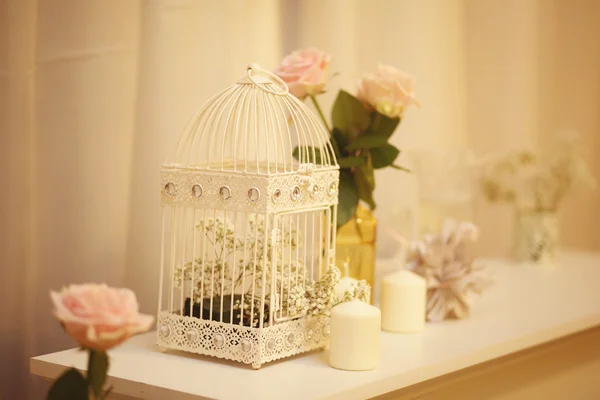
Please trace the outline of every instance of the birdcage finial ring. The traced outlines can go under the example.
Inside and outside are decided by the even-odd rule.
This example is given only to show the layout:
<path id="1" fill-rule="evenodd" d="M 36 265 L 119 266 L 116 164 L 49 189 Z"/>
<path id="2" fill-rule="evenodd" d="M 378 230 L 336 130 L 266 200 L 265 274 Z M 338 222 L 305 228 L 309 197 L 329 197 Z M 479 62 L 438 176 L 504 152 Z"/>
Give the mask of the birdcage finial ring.
<path id="1" fill-rule="evenodd" d="M 286 95 L 289 93 L 289 89 L 286 83 L 278 76 L 269 71 L 262 68 L 256 63 L 248 64 L 247 73 L 248 79 L 256 86 L 261 89 L 269 93 L 276 95 Z M 253 74 L 261 74 L 266 76 L 271 79 L 272 83 L 275 83 L 279 85 L 280 89 L 278 92 L 256 82 L 253 78 Z"/>

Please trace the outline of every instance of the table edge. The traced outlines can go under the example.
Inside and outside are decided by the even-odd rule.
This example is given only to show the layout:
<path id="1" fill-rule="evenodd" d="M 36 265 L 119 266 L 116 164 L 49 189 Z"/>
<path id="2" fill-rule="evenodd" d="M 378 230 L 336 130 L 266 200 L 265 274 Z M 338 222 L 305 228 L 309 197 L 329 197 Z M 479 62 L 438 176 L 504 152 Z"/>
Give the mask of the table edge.
<path id="1" fill-rule="evenodd" d="M 519 337 L 478 350 L 473 353 L 450 358 L 442 362 L 413 369 L 407 372 L 405 371 L 371 382 L 359 387 L 337 392 L 326 394 L 319 399 L 326 400 L 340 400 L 370 398 L 407 388 L 414 385 L 490 361 L 539 346 L 580 332 L 600 326 L 600 314 L 593 314 L 571 322 Z"/>

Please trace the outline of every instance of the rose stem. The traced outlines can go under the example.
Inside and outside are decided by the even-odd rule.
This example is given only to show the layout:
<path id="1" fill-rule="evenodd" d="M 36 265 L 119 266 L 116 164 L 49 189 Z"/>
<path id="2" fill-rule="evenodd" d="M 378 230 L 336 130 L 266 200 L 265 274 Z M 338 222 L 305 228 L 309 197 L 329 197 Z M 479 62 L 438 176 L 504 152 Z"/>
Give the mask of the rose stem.
<path id="1" fill-rule="evenodd" d="M 309 96 L 317 111 L 324 125 L 328 132 L 331 132 L 331 128 L 329 126 L 322 110 L 315 96 L 313 95 L 309 95 Z"/>

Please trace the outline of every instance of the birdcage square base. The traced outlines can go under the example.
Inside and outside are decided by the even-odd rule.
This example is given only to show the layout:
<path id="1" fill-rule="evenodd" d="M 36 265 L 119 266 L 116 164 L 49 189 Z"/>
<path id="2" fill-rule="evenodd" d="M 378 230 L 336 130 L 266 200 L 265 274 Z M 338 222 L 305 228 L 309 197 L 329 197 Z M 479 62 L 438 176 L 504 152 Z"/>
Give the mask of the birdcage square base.
<path id="1" fill-rule="evenodd" d="M 226 359 L 256 366 L 276 360 L 309 351 L 323 348 L 328 344 L 329 328 L 329 318 L 325 316 L 308 316 L 293 320 L 279 323 L 263 328 L 255 328 L 208 320 L 165 312 L 161 312 L 158 316 L 157 343 L 159 347 L 184 351 Z"/>

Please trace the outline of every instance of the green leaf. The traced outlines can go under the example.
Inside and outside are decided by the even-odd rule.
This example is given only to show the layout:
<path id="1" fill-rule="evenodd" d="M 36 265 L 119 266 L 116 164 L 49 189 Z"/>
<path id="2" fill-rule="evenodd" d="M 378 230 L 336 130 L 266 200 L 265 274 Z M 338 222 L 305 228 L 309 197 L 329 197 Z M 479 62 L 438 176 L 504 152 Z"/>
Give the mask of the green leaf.
<path id="1" fill-rule="evenodd" d="M 383 146 L 387 143 L 388 137 L 384 134 L 379 133 L 365 132 L 350 143 L 346 147 L 347 150 L 368 149 L 376 148 Z"/>
<path id="2" fill-rule="evenodd" d="M 342 158 L 338 159 L 338 163 L 341 168 L 350 168 L 362 165 L 366 163 L 365 159 L 361 157 L 345 157 L 347 158 Z"/>
<path id="3" fill-rule="evenodd" d="M 410 169 L 400 166 L 393 164 L 390 166 L 395 169 L 403 171 L 408 173 L 412 173 L 412 171 Z"/>
<path id="4" fill-rule="evenodd" d="M 296 146 L 293 151 L 293 157 L 297 160 L 303 163 L 307 163 L 322 164 L 320 149 L 316 148 L 312 146 Z"/>
<path id="5" fill-rule="evenodd" d="M 389 139 L 397 127 L 400 122 L 400 118 L 391 118 L 380 113 L 375 110 L 372 114 L 372 121 L 368 131 L 376 133 L 386 136 Z"/>
<path id="6" fill-rule="evenodd" d="M 337 140 L 335 136 L 331 135 L 330 137 L 330 141 L 335 154 L 336 158 L 340 158 L 344 155 L 342 155 L 340 147 Z"/>
<path id="7" fill-rule="evenodd" d="M 345 148 L 348 144 L 348 137 L 345 135 L 340 131 L 334 128 L 332 131 L 331 138 L 335 141 L 338 146 L 340 152 L 340 156 L 343 157 L 347 155 L 347 150 L 346 152 Z"/>
<path id="8" fill-rule="evenodd" d="M 339 197 L 337 226 L 340 227 L 346 223 L 354 216 L 359 200 L 358 189 L 350 171 L 344 170 L 340 170 Z"/>
<path id="9" fill-rule="evenodd" d="M 358 99 L 345 91 L 341 90 L 338 95 L 332 108 L 332 120 L 334 129 L 337 129 L 343 133 L 354 137 L 367 129 L 371 122 L 370 117 L 370 113 Z"/>
<path id="10" fill-rule="evenodd" d="M 378 169 L 387 167 L 392 165 L 395 160 L 400 152 L 397 148 L 392 145 L 388 143 L 386 145 L 376 148 L 371 149 L 371 153 L 373 168 Z"/>
<path id="11" fill-rule="evenodd" d="M 109 363 L 107 352 L 90 350 L 88 364 L 88 381 L 95 396 L 99 396 L 106 380 Z"/>
<path id="12" fill-rule="evenodd" d="M 88 400 L 88 385 L 83 375 L 78 370 L 71 368 L 61 375 L 53 384 L 48 393 L 47 400 L 63 400 L 67 399 L 72 400 Z"/>

